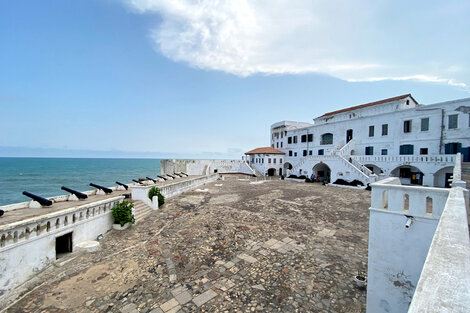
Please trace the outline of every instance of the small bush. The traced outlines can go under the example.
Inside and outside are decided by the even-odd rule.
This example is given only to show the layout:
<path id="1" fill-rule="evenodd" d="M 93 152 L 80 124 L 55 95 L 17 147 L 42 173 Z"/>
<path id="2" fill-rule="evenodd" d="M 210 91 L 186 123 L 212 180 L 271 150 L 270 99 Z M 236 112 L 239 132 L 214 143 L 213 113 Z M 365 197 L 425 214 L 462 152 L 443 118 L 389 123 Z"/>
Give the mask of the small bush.
<path id="1" fill-rule="evenodd" d="M 115 225 L 116 224 L 120 224 L 121 227 L 125 225 L 127 223 L 132 223 L 132 225 L 135 221 L 134 216 L 132 213 L 132 209 L 135 205 L 133 203 L 126 201 L 121 202 L 123 203 L 119 203 L 115 205 L 112 209 L 112 213 Z"/>
<path id="2" fill-rule="evenodd" d="M 159 207 L 163 205 L 164 203 L 164 197 L 161 193 L 160 189 L 154 186 L 155 187 L 150 188 L 149 193 L 148 191 L 148 196 L 151 201 L 155 195 L 156 196 L 158 197 L 158 203 Z"/>

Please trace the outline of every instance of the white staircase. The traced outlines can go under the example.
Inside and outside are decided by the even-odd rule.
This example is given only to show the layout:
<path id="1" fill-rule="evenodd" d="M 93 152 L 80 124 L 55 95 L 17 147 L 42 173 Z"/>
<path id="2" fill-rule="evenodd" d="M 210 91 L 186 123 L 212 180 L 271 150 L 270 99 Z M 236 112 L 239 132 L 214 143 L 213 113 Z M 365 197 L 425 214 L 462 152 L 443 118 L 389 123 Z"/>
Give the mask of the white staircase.
<path id="1" fill-rule="evenodd" d="M 253 175 L 258 176 L 256 177 L 263 176 L 265 176 L 260 172 L 254 167 L 250 166 L 250 164 L 249 163 L 245 161 L 246 166 L 252 171 Z"/>
<path id="2" fill-rule="evenodd" d="M 153 210 L 152 208 L 143 202 L 138 200 L 135 200 L 133 201 L 134 205 L 134 212 L 135 222 L 137 223 L 149 215 Z"/>
<path id="3" fill-rule="evenodd" d="M 302 157 L 298 163 L 291 169 L 289 173 L 297 173 L 302 166 L 309 160 L 314 161 L 325 161 L 330 160 L 339 161 L 359 180 L 367 184 L 377 181 L 378 176 L 352 156 L 350 154 L 351 150 L 354 148 L 355 144 L 354 140 L 352 140 L 347 143 L 341 147 L 334 148 L 329 154 L 320 156 L 310 156 Z"/>

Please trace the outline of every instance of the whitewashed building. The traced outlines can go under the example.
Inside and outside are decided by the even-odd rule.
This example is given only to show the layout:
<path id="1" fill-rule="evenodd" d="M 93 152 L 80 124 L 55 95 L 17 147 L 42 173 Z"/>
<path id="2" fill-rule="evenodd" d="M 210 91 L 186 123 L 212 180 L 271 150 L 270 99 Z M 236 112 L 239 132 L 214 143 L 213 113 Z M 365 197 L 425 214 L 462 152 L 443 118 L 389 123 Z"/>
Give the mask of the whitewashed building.
<path id="1" fill-rule="evenodd" d="M 398 177 L 402 184 L 447 187 L 455 161 L 455 154 L 461 152 L 465 162 L 470 160 L 470 98 L 427 105 L 420 105 L 410 94 L 404 95 L 330 112 L 313 119 L 313 124 L 288 121 L 282 121 L 271 125 L 271 147 L 284 153 L 282 169 L 278 163 L 264 164 L 262 174 L 291 175 L 313 177 L 333 183 L 341 180 L 366 185 L 387 177 Z"/>
<path id="2" fill-rule="evenodd" d="M 278 150 L 271 147 L 261 147 L 249 151 L 245 153 L 247 162 L 257 175 L 262 176 L 268 176 L 283 175 L 283 170 L 284 152 Z"/>

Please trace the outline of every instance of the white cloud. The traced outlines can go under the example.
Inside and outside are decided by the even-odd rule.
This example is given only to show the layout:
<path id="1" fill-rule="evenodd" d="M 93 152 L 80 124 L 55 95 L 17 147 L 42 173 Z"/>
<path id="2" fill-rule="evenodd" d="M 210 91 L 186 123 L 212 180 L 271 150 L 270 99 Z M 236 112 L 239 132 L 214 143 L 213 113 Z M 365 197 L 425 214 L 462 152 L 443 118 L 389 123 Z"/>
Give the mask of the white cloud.
<path id="1" fill-rule="evenodd" d="M 140 13 L 157 13 L 161 18 L 161 22 L 151 33 L 156 49 L 172 60 L 186 63 L 196 68 L 222 71 L 241 76 L 256 74 L 280 74 L 321 73 L 350 81 L 413 80 L 446 84 L 466 88 L 466 84 L 457 80 L 459 78 L 445 79 L 441 75 L 457 74 L 464 75 L 465 71 L 456 72 L 449 69 L 461 68 L 460 64 L 448 62 L 430 68 L 425 65 L 442 59 L 430 52 L 428 46 L 421 48 L 422 42 L 428 43 L 427 35 L 435 30 L 423 28 L 420 21 L 413 21 L 393 2 L 386 0 L 369 1 L 363 0 L 310 1 L 288 0 L 125 0 L 132 9 Z M 424 31 L 426 36 L 417 37 L 411 33 Z M 452 14 L 459 14 L 460 10 L 447 10 Z M 398 11 L 394 17 L 390 5 Z M 420 12 L 426 14 L 422 8 L 418 5 Z M 407 3 L 404 8 L 412 10 Z M 442 21 L 442 12 L 437 10 Z"/>

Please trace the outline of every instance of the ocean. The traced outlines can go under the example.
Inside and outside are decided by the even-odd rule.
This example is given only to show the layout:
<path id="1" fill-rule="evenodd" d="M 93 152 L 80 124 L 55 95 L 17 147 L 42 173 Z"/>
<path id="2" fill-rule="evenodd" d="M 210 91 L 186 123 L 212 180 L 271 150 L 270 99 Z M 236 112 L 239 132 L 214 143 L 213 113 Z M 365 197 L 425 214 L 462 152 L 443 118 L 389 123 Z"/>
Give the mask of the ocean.
<path id="1" fill-rule="evenodd" d="M 124 183 L 131 183 L 133 179 L 148 176 L 152 178 L 160 174 L 160 159 L 116 159 L 94 158 L 0 158 L 0 206 L 19 202 L 30 201 L 28 197 L 22 195 L 23 190 L 45 197 L 68 194 L 60 189 L 62 185 L 80 191 L 95 189 L 88 184 L 93 183 L 105 186 L 115 186 L 115 180 Z"/>

